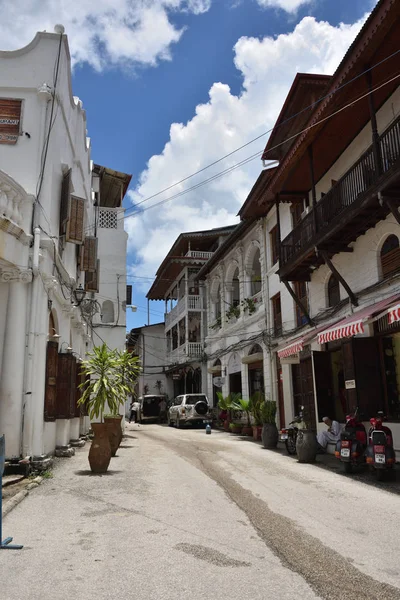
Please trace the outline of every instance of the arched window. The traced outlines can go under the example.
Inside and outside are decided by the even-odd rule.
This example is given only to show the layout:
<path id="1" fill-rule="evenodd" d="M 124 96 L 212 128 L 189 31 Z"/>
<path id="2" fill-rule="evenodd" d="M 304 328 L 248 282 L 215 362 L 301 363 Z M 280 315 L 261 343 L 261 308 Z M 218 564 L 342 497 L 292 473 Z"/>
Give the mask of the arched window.
<path id="1" fill-rule="evenodd" d="M 221 316 L 221 289 L 219 284 L 217 290 L 214 300 L 214 313 L 215 319 L 219 319 Z"/>
<path id="2" fill-rule="evenodd" d="M 340 303 L 340 292 L 339 283 L 337 279 L 332 275 L 331 276 L 328 282 L 328 305 L 329 307 L 333 307 Z"/>
<path id="3" fill-rule="evenodd" d="M 232 305 L 235 307 L 239 305 L 240 303 L 240 296 L 239 275 L 239 269 L 237 268 L 234 273 L 232 281 Z"/>
<path id="4" fill-rule="evenodd" d="M 400 255 L 399 238 L 394 234 L 388 236 L 383 245 L 381 251 L 380 255 L 382 274 L 383 278 L 384 278 L 397 272 L 400 271 Z"/>
<path id="5" fill-rule="evenodd" d="M 260 251 L 258 247 L 255 253 L 254 252 L 251 274 L 251 295 L 253 296 L 261 291 L 261 280 L 262 282 L 261 274 Z"/>
<path id="6" fill-rule="evenodd" d="M 102 323 L 113 323 L 114 321 L 114 305 L 112 301 L 110 300 L 105 300 L 102 305 Z"/>

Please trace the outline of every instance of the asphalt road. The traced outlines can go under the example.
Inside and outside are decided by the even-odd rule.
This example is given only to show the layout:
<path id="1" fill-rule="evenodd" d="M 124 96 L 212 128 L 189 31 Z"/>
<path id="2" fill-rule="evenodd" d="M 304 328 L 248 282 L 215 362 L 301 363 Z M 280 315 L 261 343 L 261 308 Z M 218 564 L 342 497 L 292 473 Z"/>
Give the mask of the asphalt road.
<path id="1" fill-rule="evenodd" d="M 25 545 L 22 551 L 0 550 L 0 596 L 2 600 L 44 600 L 134 598 L 138 600 L 214 600 L 325 599 L 329 600 L 400 599 L 400 496 L 311 465 L 302 465 L 282 453 L 263 450 L 259 444 L 215 431 L 209 436 L 202 430 L 177 430 L 155 425 L 140 426 L 128 425 L 124 441 L 106 476 L 94 476 L 88 471 L 87 448 L 80 449 L 73 459 L 59 459 L 52 479 L 47 480 L 6 517 L 3 524 L 3 534 Z"/>

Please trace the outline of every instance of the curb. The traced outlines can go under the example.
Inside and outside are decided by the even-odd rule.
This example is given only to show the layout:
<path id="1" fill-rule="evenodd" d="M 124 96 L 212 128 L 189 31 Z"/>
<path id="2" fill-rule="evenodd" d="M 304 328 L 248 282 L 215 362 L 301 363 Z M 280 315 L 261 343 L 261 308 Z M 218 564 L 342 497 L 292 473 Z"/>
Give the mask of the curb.
<path id="1" fill-rule="evenodd" d="M 3 504 L 2 517 L 4 517 L 12 511 L 30 492 L 31 490 L 36 488 L 42 483 L 43 479 L 42 477 L 38 476 L 32 482 L 27 485 L 26 489 L 20 491 L 12 498 L 8 501 Z"/>

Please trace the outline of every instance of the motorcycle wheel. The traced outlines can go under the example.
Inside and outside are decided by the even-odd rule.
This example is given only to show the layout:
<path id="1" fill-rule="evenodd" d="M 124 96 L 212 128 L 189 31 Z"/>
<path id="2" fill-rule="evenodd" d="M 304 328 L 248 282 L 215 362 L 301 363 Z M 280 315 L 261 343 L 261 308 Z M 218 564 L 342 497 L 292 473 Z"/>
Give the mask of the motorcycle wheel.
<path id="1" fill-rule="evenodd" d="M 286 449 L 289 455 L 295 455 L 296 453 L 296 437 L 294 436 L 289 436 L 287 440 L 285 440 L 285 443 Z"/>
<path id="2" fill-rule="evenodd" d="M 345 462 L 344 465 L 344 470 L 346 474 L 352 474 L 353 472 L 353 467 L 352 463 L 348 462 Z"/>
<path id="3" fill-rule="evenodd" d="M 376 469 L 376 473 L 377 481 L 381 482 L 385 480 L 386 473 L 384 469 Z"/>

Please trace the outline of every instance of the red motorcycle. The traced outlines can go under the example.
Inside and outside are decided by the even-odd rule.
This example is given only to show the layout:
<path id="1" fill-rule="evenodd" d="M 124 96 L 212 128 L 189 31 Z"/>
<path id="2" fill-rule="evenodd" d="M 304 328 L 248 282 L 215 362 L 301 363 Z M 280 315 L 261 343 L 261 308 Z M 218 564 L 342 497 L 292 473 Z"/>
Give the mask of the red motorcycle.
<path id="1" fill-rule="evenodd" d="M 340 439 L 336 445 L 335 456 L 343 463 L 345 472 L 349 474 L 353 472 L 353 467 L 359 466 L 365 463 L 365 452 L 367 445 L 367 436 L 365 427 L 357 418 L 358 409 L 356 409 L 354 413 L 346 416 L 346 423 Z"/>
<path id="2" fill-rule="evenodd" d="M 371 426 L 368 432 L 368 446 L 366 452 L 366 462 L 376 470 L 376 474 L 378 481 L 383 481 L 387 471 L 393 469 L 396 461 L 395 452 L 393 446 L 393 436 L 391 430 L 387 427 L 383 425 L 383 421 L 384 417 L 382 412 L 378 412 L 376 417 L 370 419 Z"/>

